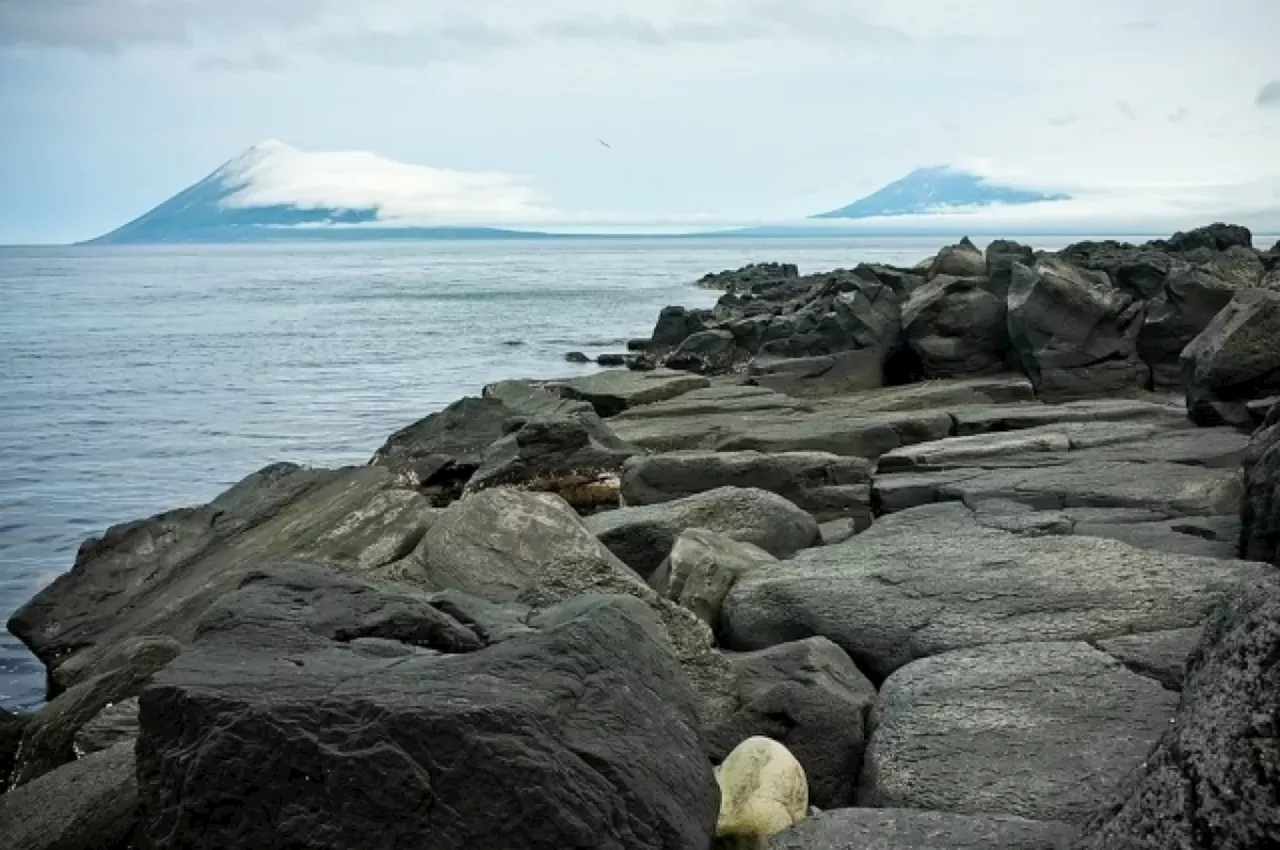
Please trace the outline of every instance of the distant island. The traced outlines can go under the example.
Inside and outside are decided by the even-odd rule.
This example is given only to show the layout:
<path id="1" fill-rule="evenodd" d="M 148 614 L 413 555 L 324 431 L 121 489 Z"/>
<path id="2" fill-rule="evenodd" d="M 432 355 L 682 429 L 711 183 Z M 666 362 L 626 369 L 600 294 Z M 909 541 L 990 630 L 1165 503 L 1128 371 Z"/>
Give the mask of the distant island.
<path id="1" fill-rule="evenodd" d="M 917 169 L 906 176 L 844 207 L 813 216 L 814 219 L 856 219 L 924 215 L 954 208 L 986 207 L 998 204 L 1018 205 L 1071 200 L 1069 195 L 1036 192 L 996 184 L 981 176 L 948 166 L 937 166 Z"/>

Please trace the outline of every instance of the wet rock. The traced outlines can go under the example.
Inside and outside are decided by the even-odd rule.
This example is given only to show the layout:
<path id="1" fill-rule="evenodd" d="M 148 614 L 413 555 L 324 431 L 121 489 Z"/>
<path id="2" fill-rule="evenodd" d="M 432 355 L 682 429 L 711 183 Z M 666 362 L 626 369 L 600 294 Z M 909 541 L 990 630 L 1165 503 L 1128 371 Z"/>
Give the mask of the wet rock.
<path id="1" fill-rule="evenodd" d="M 817 524 L 813 517 L 782 497 L 763 490 L 751 488 L 723 487 L 700 494 L 655 505 L 624 508 L 587 517 L 585 524 L 615 555 L 643 576 L 650 576 L 666 557 L 680 534 L 689 528 L 700 528 L 725 534 L 733 539 L 753 544 L 780 558 L 790 557 L 803 548 L 817 544 L 819 537 Z"/>
<path id="2" fill-rule="evenodd" d="M 727 452 L 683 452 L 636 456 L 628 460 L 622 471 L 621 486 L 623 500 L 629 506 L 659 504 L 725 486 L 760 488 L 782 496 L 822 521 L 838 518 L 853 518 L 861 529 L 870 524 L 870 475 L 872 467 L 868 461 L 821 452 L 788 452 L 769 454 L 751 451 Z"/>
<path id="3" fill-rule="evenodd" d="M 693 612 L 714 631 L 719 627 L 721 605 L 726 594 L 741 575 L 766 565 L 776 563 L 776 559 L 759 547 L 702 529 L 689 529 L 680 534 L 667 557 L 650 578 L 650 585 L 662 596 Z"/>
<path id="4" fill-rule="evenodd" d="M 1013 350 L 1041 399 L 1059 400 L 1143 389 L 1149 380 L 1149 369 L 1137 355 L 1136 342 L 1145 315 L 1144 304 L 1112 286 L 1105 274 L 1083 270 L 1054 257 L 1041 257 L 1034 268 L 1016 264 L 1008 299 L 1008 328 Z"/>
<path id="5" fill-rule="evenodd" d="M 1128 774 L 1140 765 L 1173 716 L 1178 697 L 1150 679 L 1132 673 L 1110 657 L 1082 643 L 1020 643 L 961 650 L 918 661 L 898 670 L 882 687 L 859 793 L 861 805 L 889 808 L 918 808 L 967 814 L 1000 813 L 1044 821 L 1082 822 L 1110 799 Z"/>
<path id="6" fill-rule="evenodd" d="M 770 850 L 1064 850 L 1077 831 L 1074 827 L 1063 823 L 1033 821 L 1004 815 L 966 815 L 909 809 L 876 809 L 857 808 L 824 812 L 775 837 Z"/>
<path id="7" fill-rule="evenodd" d="M 730 717 L 706 731 L 713 760 L 723 759 L 738 743 L 752 736 L 764 736 L 780 742 L 796 757 L 808 779 L 810 802 L 823 809 L 851 806 L 868 736 L 871 709 L 876 700 L 876 690 L 841 649 L 824 638 L 813 638 L 752 653 L 730 655 L 735 675 L 735 692 L 740 704 Z"/>
<path id="8" fill-rule="evenodd" d="M 132 846 L 138 800 L 133 742 L 125 742 L 66 765 L 0 797 L 0 845 L 10 850 L 126 850 Z"/>
<path id="9" fill-rule="evenodd" d="M 1073 846 L 1081 850 L 1245 850 L 1280 845 L 1280 809 L 1274 804 L 1280 791 L 1280 728 L 1280 664 L 1280 586 L 1271 581 L 1234 592 L 1208 621 L 1202 641 L 1191 657 L 1175 722 L 1111 802 L 1086 827 L 1083 837 Z"/>
<path id="10" fill-rule="evenodd" d="M 328 618 L 316 617 L 292 596 L 313 574 L 295 571 L 256 578 L 210 613 L 195 644 L 143 694 L 138 761 L 142 841 L 149 847 L 217 848 L 293 845 L 376 850 L 413 846 L 481 850 L 558 848 L 587 844 L 623 848 L 710 846 L 717 812 L 715 784 L 701 749 L 693 701 L 656 618 L 642 602 L 624 597 L 586 597 L 549 610 L 531 620 L 534 633 L 464 653 L 439 635 L 405 645 L 397 658 L 344 641 L 328 621 L 348 619 L 347 600 L 375 597 L 378 592 L 349 579 L 346 593 L 327 587 Z M 236 801 L 236 818 L 209 818 L 204 813 L 228 800 Z"/>
<path id="11" fill-rule="evenodd" d="M 1236 293 L 1230 302 L 1184 350 L 1181 359 L 1189 416 L 1199 425 L 1231 424 L 1240 427 L 1253 427 L 1246 405 L 1251 400 L 1277 394 L 1280 390 L 1280 347 L 1275 343 L 1280 337 L 1280 293 L 1263 290 L 1244 290 Z"/>
<path id="12" fill-rule="evenodd" d="M 909 661 L 961 648 L 996 643 L 1096 640 L 1125 635 L 1195 627 L 1234 584 L 1270 574 L 1272 567 L 1255 563 L 1170 555 L 1091 537 L 1021 535 L 982 525 L 968 507 L 955 503 L 922 507 L 880 518 L 871 528 L 844 544 L 804 551 L 780 570 L 757 571 L 740 578 L 726 599 L 723 611 L 725 643 L 732 649 L 754 650 L 818 635 L 838 643 L 870 677 L 879 681 Z"/>

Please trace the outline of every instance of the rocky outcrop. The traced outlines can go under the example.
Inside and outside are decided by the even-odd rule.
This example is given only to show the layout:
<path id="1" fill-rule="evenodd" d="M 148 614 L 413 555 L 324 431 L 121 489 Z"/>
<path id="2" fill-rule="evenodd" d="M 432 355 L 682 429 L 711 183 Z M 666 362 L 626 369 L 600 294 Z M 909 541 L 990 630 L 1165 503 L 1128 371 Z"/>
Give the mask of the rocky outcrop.
<path id="1" fill-rule="evenodd" d="M 862 529 L 871 523 L 870 482 L 871 464 L 866 460 L 818 452 L 787 452 L 772 454 L 745 452 L 682 452 L 635 456 L 623 468 L 621 478 L 621 497 L 628 506 L 657 504 L 727 486 L 760 488 L 782 496 L 822 521 L 851 517 Z"/>
<path id="2" fill-rule="evenodd" d="M 1240 427 L 1251 427 L 1252 421 L 1247 409 L 1247 402 L 1280 393 L 1280 345 L 1275 344 L 1280 337 L 1280 293 L 1263 290 L 1247 290 L 1236 293 L 1230 302 L 1186 348 L 1181 355 L 1182 377 L 1187 390 L 1188 414 L 1199 425 L 1231 424 Z"/>
<path id="3" fill-rule="evenodd" d="M 1280 845 L 1280 809 L 1275 805 L 1280 789 L 1280 753 L 1277 749 L 1280 691 L 1280 584 L 1269 582 L 1241 590 L 1228 598 L 1209 620 L 1201 643 L 1192 656 L 1177 714 L 1154 750 L 1145 758 L 1117 796 L 1086 828 L 1084 835 L 1074 846 L 1080 850 L 1245 850 Z"/>
<path id="4" fill-rule="evenodd" d="M 725 534 L 733 539 L 753 544 L 776 557 L 787 558 L 804 548 L 818 544 L 820 539 L 817 524 L 813 517 L 782 497 L 760 489 L 723 487 L 700 494 L 655 505 L 625 508 L 594 515 L 586 519 L 586 526 L 619 558 L 643 576 L 650 576 L 667 556 L 679 535 L 689 528 L 700 528 Z"/>
<path id="5" fill-rule="evenodd" d="M 1007 370 L 1006 360 L 1010 345 L 1007 323 L 1006 293 L 998 291 L 987 277 L 958 277 L 942 275 L 932 278 L 928 283 L 914 291 L 903 309 L 902 320 L 907 345 L 920 362 L 923 376 L 931 378 L 948 378 L 998 373 Z"/>
<path id="6" fill-rule="evenodd" d="M 748 572 L 776 562 L 775 558 L 760 548 L 705 529 L 687 529 L 677 538 L 668 556 L 650 577 L 650 584 L 660 595 L 693 612 L 714 631 L 719 628 L 722 601 L 737 579 Z"/>
<path id="7" fill-rule="evenodd" d="M 125 742 L 61 767 L 21 787 L 0 796 L 0 845 L 10 850 L 127 850 L 132 847 L 138 801 L 133 743 Z"/>
<path id="8" fill-rule="evenodd" d="M 1157 240 L 1150 243 L 1152 247 L 1173 252 L 1187 252 L 1205 249 L 1216 251 L 1224 251 L 1234 247 L 1252 248 L 1252 234 L 1246 227 L 1218 222 L 1213 224 L 1186 232 L 1175 233 L 1169 240 Z"/>
<path id="9" fill-rule="evenodd" d="M 986 260 L 983 253 L 965 236 L 959 243 L 945 247 L 938 253 L 928 267 L 927 278 L 932 280 L 940 276 L 964 277 L 982 275 L 986 273 Z"/>
<path id="10" fill-rule="evenodd" d="M 697 281 L 696 285 L 703 288 L 721 290 L 732 293 L 747 291 L 798 278 L 800 272 L 795 264 L 766 262 L 764 263 L 753 263 L 736 270 L 729 270 L 705 275 Z"/>
<path id="11" fill-rule="evenodd" d="M 693 702 L 658 623 L 644 603 L 623 597 L 586 597 L 532 617 L 530 634 L 478 648 L 474 634 L 443 615 L 427 616 L 425 606 L 406 611 L 398 596 L 385 600 L 374 586 L 310 569 L 294 568 L 252 578 L 206 617 L 196 642 L 143 693 L 138 758 L 141 836 L 146 847 L 210 848 L 293 845 L 366 850 L 409 846 L 503 850 L 584 845 L 619 848 L 710 847 L 717 813 L 717 797 L 710 767 L 702 755 Z M 212 818 L 204 813 L 236 800 L 237 816 Z"/>
<path id="12" fill-rule="evenodd" d="M 1145 304 L 1113 286 L 1105 274 L 1083 270 L 1057 258 L 1042 256 L 1034 267 L 1015 264 L 1008 300 L 1008 327 L 1012 348 L 1024 372 L 1029 376 L 1039 397 L 1050 401 L 1113 393 L 1122 393 L 1145 388 L 1149 379 L 1149 368 L 1139 358 L 1136 345 L 1145 314 Z"/>
<path id="13" fill-rule="evenodd" d="M 881 689 L 874 729 L 866 756 L 858 798 L 862 805 L 889 808 L 916 808 L 968 814 L 998 813 L 1042 821 L 1082 822 L 1110 800 L 1125 777 L 1137 767 L 1168 726 L 1178 698 L 1155 681 L 1133 673 L 1108 656 L 1079 642 L 993 645 L 947 653 L 909 664 L 890 676 Z"/>
<path id="14" fill-rule="evenodd" d="M 422 488 L 434 496 L 437 503 L 446 502 L 454 498 L 483 460 L 484 451 L 494 442 L 506 434 L 511 411 L 500 399 L 467 397 L 393 434 L 374 456 L 370 462 L 390 469 L 409 486 Z"/>
<path id="15" fill-rule="evenodd" d="M 824 638 L 813 638 L 755 652 L 730 655 L 738 704 L 732 714 L 706 731 L 713 760 L 721 760 L 741 741 L 758 734 L 783 743 L 800 764 L 808 780 L 810 801 L 821 809 L 854 805 L 856 784 L 870 730 L 871 709 L 877 699 L 876 690 L 841 649 Z"/>
<path id="16" fill-rule="evenodd" d="M 878 809 L 856 808 L 824 812 L 775 837 L 770 850 L 919 850 L 1065 850 L 1075 834 L 1075 829 L 1068 824 L 1039 822 L 1003 815 L 965 815 L 908 809 Z"/>
<path id="17" fill-rule="evenodd" d="M 661 311 L 649 342 L 649 350 L 670 350 L 678 346 L 688 337 L 704 329 L 706 322 L 710 317 L 709 311 L 688 310 L 680 306 L 668 306 Z"/>
<path id="18" fill-rule="evenodd" d="M 675 398 L 688 392 L 710 386 L 707 379 L 685 373 L 667 370 L 641 372 L 621 370 L 600 372 L 589 376 L 556 383 L 562 397 L 588 402 L 600 417 L 610 417 L 634 407 Z"/>

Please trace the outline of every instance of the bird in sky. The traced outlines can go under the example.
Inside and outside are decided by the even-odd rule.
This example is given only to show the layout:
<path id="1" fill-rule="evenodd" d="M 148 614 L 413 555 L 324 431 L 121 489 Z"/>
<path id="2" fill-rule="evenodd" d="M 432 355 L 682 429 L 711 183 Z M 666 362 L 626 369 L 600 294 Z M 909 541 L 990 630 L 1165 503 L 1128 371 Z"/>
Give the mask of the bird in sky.
<path id="1" fill-rule="evenodd" d="M 611 149 L 611 145 L 601 139 L 597 139 L 600 145 L 606 148 Z"/>

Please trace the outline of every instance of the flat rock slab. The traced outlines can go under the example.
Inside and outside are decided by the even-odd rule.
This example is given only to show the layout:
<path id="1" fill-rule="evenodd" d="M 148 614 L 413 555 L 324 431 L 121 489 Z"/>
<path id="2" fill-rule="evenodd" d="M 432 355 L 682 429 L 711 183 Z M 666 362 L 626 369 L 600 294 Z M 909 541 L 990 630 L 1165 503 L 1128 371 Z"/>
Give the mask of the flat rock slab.
<path id="1" fill-rule="evenodd" d="M 564 397 L 589 402 L 600 416 L 613 416 L 628 409 L 674 398 L 688 392 L 710 387 L 710 380 L 704 377 L 671 370 L 657 370 L 649 372 L 638 372 L 627 370 L 611 370 L 558 383 L 559 390 Z"/>
<path id="2" fill-rule="evenodd" d="M 982 525 L 965 505 L 954 503 L 919 508 L 882 518 L 864 533 L 843 544 L 805 551 L 777 569 L 764 569 L 742 577 L 727 596 L 723 612 L 725 636 L 731 649 L 753 650 L 820 634 L 836 642 L 874 679 L 882 679 L 909 661 L 961 648 L 993 643 L 1090 640 L 1197 626 L 1227 590 L 1237 582 L 1272 575 L 1275 568 L 1259 563 L 1171 555 L 1092 537 L 1022 535 Z"/>
<path id="3" fill-rule="evenodd" d="M 770 850 L 1064 850 L 1077 830 L 1068 824 L 1032 821 L 1004 815 L 960 815 L 952 813 L 905 809 L 874 809 L 860 808 L 823 812 L 776 836 L 770 845 Z"/>
<path id="4" fill-rule="evenodd" d="M 956 421 L 956 435 L 962 436 L 999 431 L 1017 430 L 1050 424 L 1071 422 L 1152 420 L 1173 423 L 1183 420 L 1183 410 L 1173 405 L 1151 401 L 1120 399 L 1100 399 L 1051 404 L 1038 403 L 1004 404 L 964 407 L 953 411 Z"/>
<path id="5" fill-rule="evenodd" d="M 1202 637 L 1203 629 L 1196 627 L 1184 629 L 1116 637 L 1096 642 L 1095 647 L 1113 657 L 1134 672 L 1154 679 L 1170 690 L 1180 690 L 1184 679 L 1186 663 Z"/>
<path id="6" fill-rule="evenodd" d="M 965 813 L 1003 813 L 1036 820 L 1082 823 L 1110 801 L 1124 779 L 1138 766 L 1169 725 L 1177 706 L 1177 696 L 1148 678 L 1133 673 L 1111 657 L 1083 643 L 1025 643 L 960 650 L 909 664 L 884 682 L 876 714 L 877 721 L 864 764 L 858 800 L 867 806 L 917 808 Z"/>

